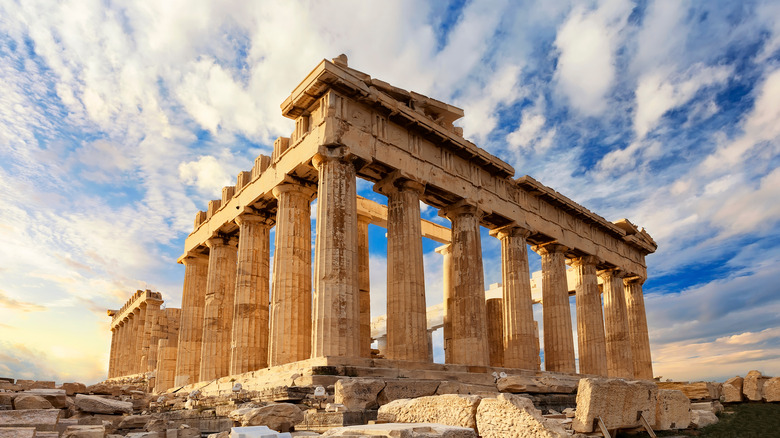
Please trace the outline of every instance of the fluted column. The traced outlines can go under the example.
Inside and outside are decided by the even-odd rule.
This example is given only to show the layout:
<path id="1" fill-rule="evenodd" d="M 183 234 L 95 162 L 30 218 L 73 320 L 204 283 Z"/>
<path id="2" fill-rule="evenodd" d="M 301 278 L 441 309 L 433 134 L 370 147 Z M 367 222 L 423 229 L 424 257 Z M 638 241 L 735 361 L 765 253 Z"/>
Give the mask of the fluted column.
<path id="1" fill-rule="evenodd" d="M 573 259 L 571 264 L 576 274 L 575 290 L 579 360 L 579 373 L 584 374 L 592 374 L 602 376 L 607 376 L 607 367 L 606 344 L 601 299 L 596 271 L 597 258 L 592 255 Z"/>
<path id="2" fill-rule="evenodd" d="M 567 248 L 559 244 L 554 243 L 536 247 L 535 251 L 541 255 L 542 263 L 542 291 L 545 371 L 576 373 L 572 326 L 565 261 L 565 252 Z"/>
<path id="3" fill-rule="evenodd" d="M 141 372 L 148 372 L 155 371 L 157 356 L 157 348 L 158 340 L 160 335 L 159 330 L 160 307 L 164 301 L 151 298 L 147 298 L 145 308 L 145 318 L 143 338 Z"/>
<path id="4" fill-rule="evenodd" d="M 396 174 L 392 174 L 375 185 L 374 190 L 388 196 L 387 273 L 387 332 L 388 338 L 387 359 L 424 362 L 428 360 L 427 323 L 420 211 L 419 202 L 425 186 L 417 182 L 399 178 Z"/>
<path id="5" fill-rule="evenodd" d="M 118 348 L 116 360 L 116 368 L 115 377 L 125 375 L 126 365 L 128 359 L 127 355 L 129 354 L 129 347 L 126 335 L 128 331 L 129 323 L 129 319 L 124 319 L 119 322 L 118 343 Z"/>
<path id="6" fill-rule="evenodd" d="M 624 287 L 622 279 L 625 275 L 621 270 L 611 269 L 598 272 L 603 281 L 605 328 L 608 376 L 615 378 L 634 378 L 632 350 L 624 292 Z"/>
<path id="7" fill-rule="evenodd" d="M 452 223 L 452 237 L 451 250 L 452 256 L 452 284 L 451 311 L 452 343 L 452 363 L 479 366 L 487 366 L 489 361 L 487 328 L 485 318 L 485 307 L 484 280 L 479 220 L 481 213 L 475 206 L 460 202 L 441 211 Z"/>
<path id="8" fill-rule="evenodd" d="M 124 342 L 126 349 L 123 353 L 122 375 L 127 375 L 131 374 L 133 354 L 134 350 L 134 340 L 135 320 L 134 313 L 130 312 L 125 323 L 125 329 Z"/>
<path id="9" fill-rule="evenodd" d="M 644 279 L 640 277 L 624 278 L 625 290 L 625 296 L 627 308 L 633 364 L 634 366 L 634 377 L 638 379 L 653 379 L 653 372 L 646 315 L 642 287 Z"/>
<path id="10" fill-rule="evenodd" d="M 174 386 L 180 386 L 200 382 L 200 364 L 203 335 L 203 317 L 208 270 L 208 257 L 202 254 L 194 253 L 181 260 L 185 266 L 185 274 L 183 286 L 182 307 L 177 354 Z"/>
<path id="11" fill-rule="evenodd" d="M 236 239 L 223 236 L 209 239 L 206 243 L 210 250 L 204 312 L 203 344 L 201 353 L 200 374 L 200 379 L 204 381 L 214 379 L 228 375 L 230 370 L 230 348 L 234 300 L 237 257 Z"/>
<path id="12" fill-rule="evenodd" d="M 230 374 L 239 374 L 268 367 L 269 316 L 270 230 L 274 220 L 267 214 L 243 213 L 235 219 L 239 227 L 239 234 L 232 329 L 231 335 L 232 339 L 231 346 Z"/>
<path id="13" fill-rule="evenodd" d="M 110 348 L 108 369 L 107 376 L 109 378 L 114 377 L 115 371 L 115 367 L 117 348 L 117 336 L 118 326 L 111 327 L 111 337 Z"/>
<path id="14" fill-rule="evenodd" d="M 143 340 L 145 321 L 145 305 L 141 305 L 133 310 L 134 317 L 133 330 L 133 344 L 131 361 L 129 374 L 137 374 L 140 372 L 141 364 Z"/>
<path id="15" fill-rule="evenodd" d="M 502 254 L 503 310 L 503 362 L 505 367 L 533 370 L 537 369 L 538 352 L 535 343 L 535 335 L 533 315 L 533 310 L 526 238 L 531 234 L 529 230 L 515 226 L 511 226 L 491 231 L 491 235 L 497 237 L 501 242 Z"/>
<path id="16" fill-rule="evenodd" d="M 359 276 L 360 316 L 360 356 L 370 358 L 371 356 L 371 323 L 370 296 L 369 243 L 368 226 L 370 222 L 370 217 L 364 215 L 358 214 L 357 220 L 358 226 L 358 254 Z"/>
<path id="17" fill-rule="evenodd" d="M 488 335 L 488 339 L 490 366 L 497 367 L 504 367 L 504 340 L 503 301 L 500 297 L 487 300 L 485 304 L 486 308 L 486 319 Z"/>
<path id="18" fill-rule="evenodd" d="M 340 148 L 322 148 L 322 154 L 318 154 L 313 161 L 319 172 L 316 245 L 314 310 L 313 321 L 312 356 L 358 357 L 360 353 L 360 336 L 359 323 L 360 319 L 358 265 L 356 186 L 356 171 L 352 162 L 341 156 Z"/>
<path id="19" fill-rule="evenodd" d="M 155 392 L 161 392 L 167 390 L 175 385 L 175 374 L 177 361 L 176 354 L 177 356 L 181 311 L 178 309 L 166 309 L 163 315 L 161 311 L 161 320 L 165 318 L 166 324 L 165 333 L 163 333 L 158 341 L 158 348 L 156 368 Z"/>
<path id="20" fill-rule="evenodd" d="M 311 356 L 312 334 L 311 303 L 312 299 L 311 270 L 311 226 L 310 203 L 315 194 L 314 189 L 300 184 L 286 183 L 274 188 L 273 193 L 278 201 L 276 221 L 273 285 L 270 309 L 271 321 L 269 351 L 269 365 L 274 366 L 307 359 Z"/>
<path id="21" fill-rule="evenodd" d="M 435 250 L 443 256 L 443 280 L 442 278 L 443 287 L 443 342 L 445 357 L 445 363 L 452 363 L 452 350 L 451 345 L 452 337 L 451 310 L 450 306 L 452 294 L 452 277 L 451 244 L 445 244 Z"/>

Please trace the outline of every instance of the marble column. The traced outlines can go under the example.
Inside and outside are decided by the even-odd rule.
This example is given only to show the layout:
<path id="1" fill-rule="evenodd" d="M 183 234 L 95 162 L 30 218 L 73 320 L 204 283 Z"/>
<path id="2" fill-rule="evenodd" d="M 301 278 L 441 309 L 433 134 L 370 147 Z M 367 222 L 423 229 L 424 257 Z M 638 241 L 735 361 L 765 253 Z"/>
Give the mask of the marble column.
<path id="1" fill-rule="evenodd" d="M 486 300 L 486 318 L 488 335 L 489 357 L 491 367 L 504 367 L 504 340 L 503 301 L 501 298 L 494 298 Z"/>
<path id="2" fill-rule="evenodd" d="M 579 361 L 579 373 L 607 376 L 607 366 L 606 345 L 601 298 L 596 271 L 596 264 L 600 261 L 592 255 L 572 259 L 571 265 L 575 271 L 576 277 L 575 290 Z"/>
<path id="3" fill-rule="evenodd" d="M 642 287 L 644 279 L 636 276 L 624 279 L 626 304 L 627 310 L 634 371 L 634 377 L 638 379 L 653 379 L 653 372 L 646 315 Z"/>
<path id="4" fill-rule="evenodd" d="M 452 363 L 452 351 L 451 344 L 452 338 L 451 311 L 450 307 L 452 294 L 452 277 L 451 244 L 446 244 L 436 249 L 436 252 L 443 256 L 443 329 L 443 342 L 445 357 L 445 363 Z"/>
<path id="5" fill-rule="evenodd" d="M 107 377 L 110 378 L 115 377 L 116 373 L 116 357 L 118 350 L 118 344 L 117 340 L 118 336 L 118 330 L 119 326 L 115 324 L 115 326 L 111 328 L 111 338 L 109 359 L 109 363 Z"/>
<path id="6" fill-rule="evenodd" d="M 541 255 L 542 267 L 542 291 L 545 371 L 576 373 L 573 337 L 565 260 L 565 252 L 568 248 L 554 243 L 535 247 L 535 251 Z"/>
<path id="7" fill-rule="evenodd" d="M 515 226 L 511 226 L 491 231 L 491 235 L 495 236 L 501 241 L 502 259 L 503 305 L 503 362 L 505 367 L 533 370 L 537 369 L 538 352 L 535 343 L 535 335 L 531 289 L 526 237 L 531 234 L 529 230 Z"/>
<path id="8" fill-rule="evenodd" d="M 633 363 L 628 318 L 624 293 L 624 285 L 622 280 L 625 275 L 622 271 L 615 269 L 611 269 L 598 272 L 602 279 L 603 285 L 607 363 L 607 371 L 608 377 L 617 378 L 634 378 Z"/>
<path id="9" fill-rule="evenodd" d="M 270 235 L 273 220 L 268 214 L 243 213 L 236 218 L 236 222 L 239 226 L 239 234 L 232 329 L 231 334 L 232 340 L 231 345 L 230 374 L 239 374 L 268 367 L 269 319 Z"/>
<path id="10" fill-rule="evenodd" d="M 452 280 L 452 295 L 449 308 L 451 326 L 452 330 L 451 355 L 452 363 L 477 366 L 485 366 L 489 365 L 488 337 L 485 316 L 485 294 L 479 219 L 481 213 L 475 206 L 460 202 L 441 211 L 452 223 L 451 264 Z"/>
<path id="11" fill-rule="evenodd" d="M 144 327 L 142 354 L 142 367 L 140 372 L 150 372 L 155 370 L 157 354 L 157 345 L 159 337 L 159 326 L 160 310 L 163 300 L 151 298 L 146 298 L 146 313 Z"/>
<path id="12" fill-rule="evenodd" d="M 230 349 L 237 259 L 237 241 L 235 237 L 220 236 L 209 239 L 206 243 L 210 250 L 204 312 L 203 340 L 201 353 L 200 372 L 200 380 L 207 381 L 228 375 L 230 370 Z"/>
<path id="13" fill-rule="evenodd" d="M 370 223 L 370 217 L 365 215 L 358 214 L 357 218 L 358 228 L 358 256 L 359 274 L 360 328 L 360 357 L 371 358 L 371 315 L 370 296 L 369 243 L 368 226 Z"/>
<path id="14" fill-rule="evenodd" d="M 200 381 L 200 364 L 203 333 L 203 317 L 209 260 L 207 255 L 193 253 L 181 260 L 185 266 L 185 273 L 183 285 L 182 307 L 177 354 L 176 368 L 174 386 L 182 386 L 195 383 Z"/>
<path id="15" fill-rule="evenodd" d="M 130 366 L 129 374 L 137 374 L 140 372 L 142 352 L 144 327 L 145 323 L 145 305 L 135 308 L 133 311 L 134 316 L 133 329 L 133 335 Z"/>
<path id="16" fill-rule="evenodd" d="M 424 190 L 424 184 L 401 178 L 392 174 L 375 185 L 374 190 L 388 196 L 387 239 L 387 332 L 388 338 L 387 359 L 426 362 L 428 358 L 427 324 L 424 269 L 421 232 L 420 197 Z"/>
<path id="17" fill-rule="evenodd" d="M 129 327 L 129 319 L 124 319 L 119 322 L 118 343 L 118 348 L 116 360 L 116 368 L 115 377 L 125 375 L 126 365 L 128 359 L 129 347 L 126 335 Z"/>
<path id="18" fill-rule="evenodd" d="M 160 317 L 165 319 L 167 324 L 165 331 L 158 341 L 158 350 L 156 366 L 156 371 L 155 392 L 161 392 L 175 386 L 175 375 L 177 360 L 178 342 L 180 326 L 181 309 L 166 309 L 164 313 Z"/>
<path id="19" fill-rule="evenodd" d="M 273 193 L 278 201 L 276 223 L 273 284 L 270 312 L 271 321 L 269 351 L 269 365 L 274 366 L 307 359 L 311 356 L 312 334 L 311 329 L 312 325 L 311 242 L 311 226 L 310 203 L 315 194 L 314 189 L 300 184 L 286 183 L 274 188 Z"/>
<path id="20" fill-rule="evenodd" d="M 334 356 L 339 357 L 358 357 L 360 353 L 360 314 L 358 268 L 357 218 L 356 193 L 356 170 L 352 162 L 341 156 L 341 148 L 322 148 L 322 154 L 318 154 L 312 161 L 319 172 L 316 234 L 315 283 L 312 349 L 312 357 Z"/>

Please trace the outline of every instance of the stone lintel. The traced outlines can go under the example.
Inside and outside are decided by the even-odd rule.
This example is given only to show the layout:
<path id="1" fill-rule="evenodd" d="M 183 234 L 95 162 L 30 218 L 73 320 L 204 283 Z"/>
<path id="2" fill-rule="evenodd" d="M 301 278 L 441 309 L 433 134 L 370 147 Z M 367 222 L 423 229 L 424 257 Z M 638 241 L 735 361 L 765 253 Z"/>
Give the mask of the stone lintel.
<path id="1" fill-rule="evenodd" d="M 148 290 L 139 290 L 124 304 L 120 310 L 108 312 L 115 312 L 113 314 L 109 313 L 109 316 L 112 316 L 111 329 L 113 330 L 119 323 L 128 318 L 137 311 L 140 311 L 140 307 L 149 304 L 163 304 L 162 294 L 159 292 L 155 292 Z"/>

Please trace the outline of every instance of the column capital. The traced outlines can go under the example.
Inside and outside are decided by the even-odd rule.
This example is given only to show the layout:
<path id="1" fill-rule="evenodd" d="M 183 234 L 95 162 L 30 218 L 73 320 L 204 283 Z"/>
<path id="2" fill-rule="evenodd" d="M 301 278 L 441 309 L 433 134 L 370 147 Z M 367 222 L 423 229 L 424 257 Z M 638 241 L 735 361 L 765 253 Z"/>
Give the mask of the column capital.
<path id="1" fill-rule="evenodd" d="M 597 275 L 602 278 L 610 278 L 608 277 L 617 278 L 623 278 L 627 276 L 626 272 L 618 268 L 611 268 L 597 271 Z"/>
<path id="2" fill-rule="evenodd" d="M 532 249 L 537 253 L 541 255 L 545 255 L 555 253 L 561 253 L 565 252 L 569 250 L 569 248 L 561 244 L 554 242 L 550 242 L 552 243 L 547 243 L 539 245 L 532 246 Z"/>
<path id="3" fill-rule="evenodd" d="M 312 157 L 312 165 L 318 170 L 323 162 L 336 160 L 348 163 L 352 163 L 358 157 L 350 153 L 348 148 L 343 145 L 322 145 L 318 148 L 318 152 Z"/>
<path id="4" fill-rule="evenodd" d="M 236 224 L 240 227 L 247 223 L 257 223 L 269 226 L 273 225 L 275 221 L 275 215 L 270 213 L 266 211 L 255 211 L 251 212 L 246 212 L 242 213 L 235 218 Z"/>
<path id="5" fill-rule="evenodd" d="M 272 191 L 273 196 L 278 199 L 281 193 L 294 193 L 306 198 L 307 200 L 311 201 L 317 194 L 316 188 L 300 182 L 288 180 L 274 187 Z"/>
<path id="6" fill-rule="evenodd" d="M 182 265 L 183 263 L 186 267 L 188 263 L 196 264 L 199 263 L 208 263 L 208 255 L 203 253 L 197 252 L 193 250 L 193 251 L 188 252 L 186 256 L 181 259 Z"/>
<path id="7" fill-rule="evenodd" d="M 372 220 L 372 216 L 358 212 L 357 215 L 357 219 L 358 223 L 365 223 L 370 224 Z"/>
<path id="8" fill-rule="evenodd" d="M 639 276 L 635 276 L 627 275 L 623 280 L 625 285 L 636 284 L 643 285 L 646 280 L 646 278 Z"/>
<path id="9" fill-rule="evenodd" d="M 408 190 L 413 191 L 420 195 L 424 192 L 426 184 L 413 176 L 399 170 L 396 170 L 387 175 L 381 180 L 374 184 L 373 189 L 376 192 L 387 196 L 398 191 Z"/>
<path id="10" fill-rule="evenodd" d="M 577 257 L 570 259 L 571 266 L 590 265 L 596 265 L 602 262 L 601 258 L 591 255 L 586 255 L 584 256 Z"/>
<path id="11" fill-rule="evenodd" d="M 476 202 L 467 199 L 463 199 L 451 205 L 444 207 L 439 210 L 439 216 L 447 218 L 451 220 L 455 217 L 463 215 L 475 215 L 478 219 L 481 218 L 484 213 L 479 207 Z"/>
<path id="12" fill-rule="evenodd" d="M 521 237 L 525 239 L 533 233 L 528 227 L 519 225 L 515 222 L 498 228 L 489 230 L 489 234 L 492 236 L 502 240 L 508 237 Z"/>
<path id="13" fill-rule="evenodd" d="M 217 235 L 206 240 L 206 246 L 212 249 L 218 246 L 232 246 L 237 247 L 238 239 L 234 236 L 221 235 Z"/>
<path id="14" fill-rule="evenodd" d="M 451 253 L 451 250 L 452 244 L 446 244 L 444 245 L 436 248 L 435 251 L 436 252 L 442 255 L 446 255 Z"/>

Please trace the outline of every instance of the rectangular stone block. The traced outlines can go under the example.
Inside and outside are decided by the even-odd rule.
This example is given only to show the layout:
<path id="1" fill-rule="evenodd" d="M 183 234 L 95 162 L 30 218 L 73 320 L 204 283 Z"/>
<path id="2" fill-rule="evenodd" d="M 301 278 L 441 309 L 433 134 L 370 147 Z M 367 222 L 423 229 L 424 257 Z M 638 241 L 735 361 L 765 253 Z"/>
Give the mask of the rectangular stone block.
<path id="1" fill-rule="evenodd" d="M 540 377 L 518 376 L 512 375 L 497 380 L 497 387 L 500 392 L 523 393 L 557 393 L 570 394 L 576 392 L 579 382 L 579 377 L 559 376 L 544 376 Z"/>
<path id="2" fill-rule="evenodd" d="M 57 409 L 47 409 L 37 410 L 31 409 L 28 410 L 0 411 L 0 427 L 33 427 L 39 431 L 55 431 L 61 410 Z"/>
<path id="3" fill-rule="evenodd" d="M 254 179 L 258 177 L 270 166 L 271 162 L 271 157 L 260 154 L 255 160 L 254 165 L 252 169 L 252 178 Z"/>
<path id="4" fill-rule="evenodd" d="M 575 431 L 585 433 L 594 432 L 594 420 L 600 416 L 609 429 L 641 427 L 639 412 L 643 413 L 648 422 L 652 425 L 655 420 L 656 404 L 658 388 L 654 383 L 647 381 L 627 381 L 620 379 L 584 378 L 580 380 L 577 395 L 577 403 L 576 414 L 572 423 Z"/>
<path id="5" fill-rule="evenodd" d="M 689 425 L 691 421 L 691 402 L 681 391 L 675 390 L 660 389 L 657 396 L 655 430 L 663 430 L 686 429 Z"/>
<path id="6" fill-rule="evenodd" d="M 722 384 L 715 382 L 707 382 L 702 381 L 698 382 L 657 382 L 658 388 L 663 389 L 680 390 L 691 400 L 718 400 L 720 397 L 721 388 Z"/>
<path id="7" fill-rule="evenodd" d="M 34 438 L 36 435 L 36 429 L 33 427 L 0 427 L 0 438 Z"/>

